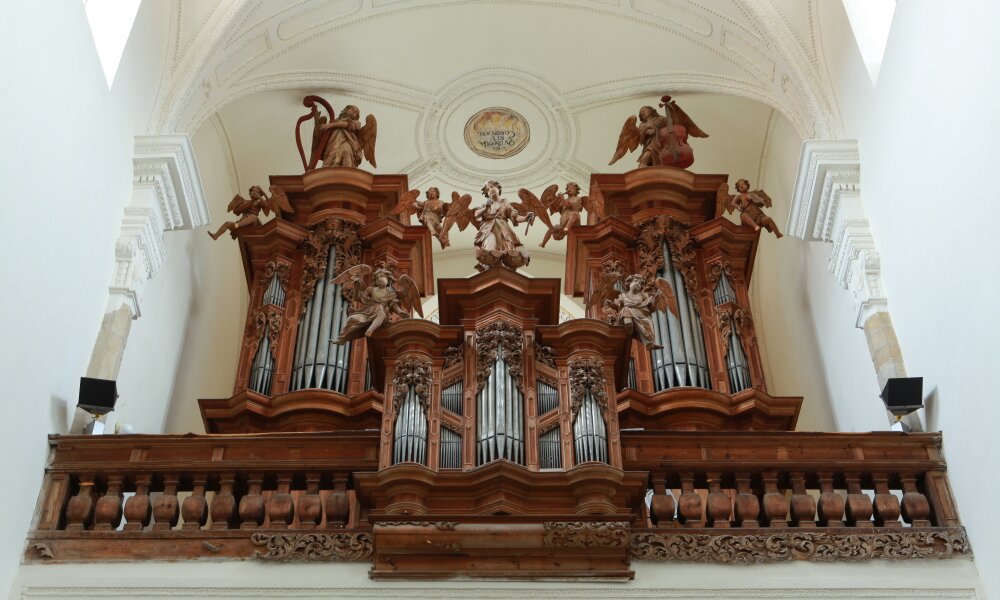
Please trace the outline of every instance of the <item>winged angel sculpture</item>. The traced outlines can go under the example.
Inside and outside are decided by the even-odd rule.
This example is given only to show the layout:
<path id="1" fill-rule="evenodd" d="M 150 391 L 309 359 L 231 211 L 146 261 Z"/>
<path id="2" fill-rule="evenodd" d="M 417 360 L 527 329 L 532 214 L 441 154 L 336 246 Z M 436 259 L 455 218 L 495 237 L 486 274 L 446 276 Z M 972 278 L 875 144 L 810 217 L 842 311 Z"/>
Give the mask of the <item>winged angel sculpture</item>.
<path id="1" fill-rule="evenodd" d="M 339 344 L 363 337 L 369 337 L 381 327 L 396 318 L 409 318 L 414 311 L 423 318 L 423 313 L 418 290 L 414 281 L 407 275 L 396 277 L 393 267 L 381 263 L 373 270 L 371 266 L 362 263 L 345 270 L 332 281 L 333 284 L 347 286 L 347 296 L 353 299 L 349 317 L 339 337 L 334 343 Z"/>
<path id="2" fill-rule="evenodd" d="M 601 280 L 590 300 L 590 306 L 600 306 L 608 323 L 625 326 L 629 335 L 637 339 L 649 350 L 662 348 L 656 342 L 652 316 L 654 312 L 668 310 L 677 317 L 678 307 L 673 289 L 668 281 L 659 276 L 649 287 L 641 275 L 635 274 L 625 277 L 620 262 L 616 261 L 603 268 Z"/>
<path id="3" fill-rule="evenodd" d="M 471 196 L 467 195 L 461 196 L 456 192 L 452 192 L 452 202 L 445 202 L 440 199 L 440 193 L 437 187 L 430 187 L 425 194 L 425 200 L 419 201 L 420 190 L 410 190 L 401 196 L 400 200 L 391 212 L 392 215 L 404 214 L 406 216 L 416 214 L 418 221 L 427 228 L 434 237 L 438 239 L 443 249 L 449 247 L 448 228 L 457 223 L 463 231 L 473 221 L 465 216 L 471 203 Z"/>
<path id="4" fill-rule="evenodd" d="M 286 193 L 280 186 L 272 185 L 268 188 L 272 195 L 267 195 L 260 186 L 254 185 L 249 188 L 249 199 L 245 198 L 237 193 L 226 208 L 240 218 L 236 221 L 226 221 L 215 233 L 207 232 L 215 241 L 226 231 L 230 232 L 231 237 L 235 238 L 238 230 L 248 227 L 261 225 L 259 215 L 262 210 L 266 217 L 273 211 L 280 218 L 282 212 L 293 213 L 294 211 L 290 204 Z"/>
<path id="5" fill-rule="evenodd" d="M 773 200 L 762 190 L 749 190 L 749 182 L 745 179 L 739 179 L 736 183 L 737 194 L 731 196 L 728 192 L 728 184 L 721 184 L 717 193 L 717 202 L 726 212 L 731 213 L 735 210 L 739 210 L 741 222 L 757 230 L 763 228 L 772 233 L 778 238 L 783 237 L 774 220 L 763 212 L 763 207 L 771 208 Z"/>
<path id="6" fill-rule="evenodd" d="M 614 164 L 626 154 L 635 150 L 641 144 L 643 148 L 638 160 L 639 168 L 660 165 L 666 165 L 682 168 L 690 167 L 694 161 L 693 151 L 688 142 L 689 136 L 708 138 L 708 134 L 701 130 L 669 95 L 664 95 L 659 106 L 665 109 L 664 115 L 660 115 L 653 106 L 645 106 L 641 108 L 637 117 L 628 117 L 619 136 L 617 147 L 609 165 Z"/>
<path id="7" fill-rule="evenodd" d="M 604 219 L 604 199 L 597 185 L 592 186 L 589 196 L 580 196 L 580 186 L 574 182 L 568 182 L 564 193 L 558 193 L 558 185 L 552 184 L 544 190 L 540 199 L 527 189 L 520 189 L 518 193 L 523 202 L 523 206 L 536 213 L 548 229 L 539 247 L 544 248 L 549 239 L 562 240 L 572 228 L 582 223 L 582 211 L 584 210 L 600 219 Z M 559 223 L 554 225 L 549 218 L 548 214 L 560 216 Z"/>
<path id="8" fill-rule="evenodd" d="M 321 159 L 324 167 L 336 166 L 358 168 L 363 160 L 367 160 L 373 167 L 377 167 L 375 155 L 375 149 L 377 133 L 377 122 L 374 116 L 369 114 L 362 125 L 360 119 L 360 109 L 356 106 L 347 104 L 335 119 L 332 118 L 335 112 L 330 104 L 322 97 L 310 95 L 303 100 L 303 105 L 310 109 L 309 113 L 299 118 L 296 124 L 296 142 L 305 171 L 316 169 Z M 301 135 L 302 124 L 311 118 L 314 123 L 312 141 L 308 160 L 304 150 Z M 327 115 L 322 114 L 317 105 L 322 106 L 326 111 Z"/>

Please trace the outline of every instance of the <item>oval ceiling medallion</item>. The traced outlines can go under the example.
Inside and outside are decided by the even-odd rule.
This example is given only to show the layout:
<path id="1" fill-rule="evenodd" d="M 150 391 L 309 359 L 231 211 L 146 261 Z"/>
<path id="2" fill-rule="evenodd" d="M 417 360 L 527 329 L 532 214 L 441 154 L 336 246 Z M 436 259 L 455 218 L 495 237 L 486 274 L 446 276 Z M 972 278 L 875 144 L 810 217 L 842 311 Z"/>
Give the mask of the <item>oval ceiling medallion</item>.
<path id="1" fill-rule="evenodd" d="M 530 138 L 530 130 L 526 119 L 514 110 L 500 107 L 494 107 L 479 111 L 467 121 L 464 131 L 465 142 L 472 151 L 481 156 L 493 159 L 500 159 L 515 155 L 525 148 Z"/>

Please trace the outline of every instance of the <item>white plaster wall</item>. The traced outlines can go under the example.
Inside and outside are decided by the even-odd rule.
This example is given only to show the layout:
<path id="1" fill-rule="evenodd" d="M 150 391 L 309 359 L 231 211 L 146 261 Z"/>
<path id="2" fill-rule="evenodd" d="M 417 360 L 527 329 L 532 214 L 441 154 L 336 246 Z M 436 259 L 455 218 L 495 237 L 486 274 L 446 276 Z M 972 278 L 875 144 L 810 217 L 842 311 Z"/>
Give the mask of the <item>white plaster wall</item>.
<path id="1" fill-rule="evenodd" d="M 990 566 L 1000 564 L 1000 541 L 995 534 L 994 501 L 1000 491 L 993 469 L 1000 455 L 992 441 L 1000 414 L 993 378 L 1000 318 L 995 307 L 1000 288 L 996 275 L 1000 251 L 988 198 L 993 192 L 995 167 L 1000 157 L 1000 119 L 996 107 L 1000 76 L 994 65 L 1000 54 L 995 28 L 1000 19 L 1000 3 L 990 0 L 968 0 L 958 9 L 927 1 L 898 2 L 877 86 L 871 87 L 838 2 L 821 3 L 824 39 L 849 135 L 860 140 L 862 199 L 882 261 L 882 278 L 908 375 L 924 377 L 927 430 L 942 430 L 951 483 L 988 592 L 1000 597 L 1000 571 Z M 856 431 L 884 426 L 884 420 L 868 411 L 853 410 L 850 397 L 834 395 L 839 429 Z M 828 379 L 833 366 L 856 350 L 836 336 L 823 337 Z M 841 321 L 841 329 L 848 326 L 838 308 L 817 306 L 818 317 Z M 821 275 L 810 276 L 810 295 L 824 295 Z"/>
<path id="2" fill-rule="evenodd" d="M 971 599 L 984 597 L 975 584 L 975 568 L 969 560 L 917 560 L 909 561 L 875 561 L 864 563 L 814 563 L 800 562 L 730 566 L 680 563 L 634 562 L 635 580 L 621 583 L 488 581 L 412 582 L 371 581 L 368 576 L 369 565 L 347 563 L 291 564 L 264 564 L 254 561 L 117 564 L 112 582 L 105 573 L 86 565 L 37 565 L 23 567 L 14 586 L 28 598 L 116 598 L 126 600 L 152 597 L 213 599 L 220 598 L 389 598 L 407 600 L 414 598 L 488 598 L 496 600 L 550 598 L 584 599 L 647 598 L 794 600 L 821 598 L 828 600 L 885 599 Z"/>
<path id="3" fill-rule="evenodd" d="M 80 0 L 54 0 L 43 2 L 6 2 L 0 5 L 0 21 L 6 25 L 0 44 L 0 162 L 4 215 L 0 222 L 0 278 L 7 288 L 0 298 L 0 314 L 4 315 L 0 362 L 5 383 L 4 412 L 0 433 L 7 462 L 5 470 L 4 516 L 0 521 L 0 592 L 5 595 L 14 576 L 37 496 L 47 452 L 46 434 L 66 431 L 77 400 L 79 377 L 85 373 L 105 308 L 114 264 L 114 250 L 123 208 L 131 196 L 133 135 L 143 133 L 160 74 L 167 30 L 166 3 L 143 2 L 113 90 L 108 91 Z"/>

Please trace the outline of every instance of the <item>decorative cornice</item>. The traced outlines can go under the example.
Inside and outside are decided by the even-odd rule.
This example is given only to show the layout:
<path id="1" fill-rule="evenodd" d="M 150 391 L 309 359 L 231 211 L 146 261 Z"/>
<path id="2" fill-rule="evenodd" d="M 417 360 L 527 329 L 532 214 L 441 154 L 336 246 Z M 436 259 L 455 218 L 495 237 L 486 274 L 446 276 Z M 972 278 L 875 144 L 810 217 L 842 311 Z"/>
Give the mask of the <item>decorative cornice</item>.
<path id="1" fill-rule="evenodd" d="M 824 561 L 855 561 L 873 559 L 972 558 L 971 550 L 964 528 L 932 532 L 862 533 L 836 534 L 821 532 L 731 535 L 637 532 L 630 534 L 630 553 L 634 559 L 662 561 L 672 560 L 713 563 L 756 563 L 795 560 Z"/>
<path id="2" fill-rule="evenodd" d="M 162 217 L 163 230 L 190 229 L 210 223 L 210 217 L 190 139 L 186 134 L 153 136 L 136 136 L 134 142 L 133 179 L 135 189 L 147 187 L 152 189 Z"/>
<path id="3" fill-rule="evenodd" d="M 829 234 L 841 194 L 846 193 L 860 193 L 860 166 L 857 140 L 807 140 L 803 143 L 786 234 L 808 241 L 830 240 Z"/>
<path id="4" fill-rule="evenodd" d="M 355 561 L 371 560 L 374 548 L 370 534 L 365 533 L 305 534 L 276 534 L 256 533 L 251 536 L 251 543 L 264 549 L 255 551 L 254 558 L 271 562 L 308 561 L 330 561 L 334 560 Z"/>

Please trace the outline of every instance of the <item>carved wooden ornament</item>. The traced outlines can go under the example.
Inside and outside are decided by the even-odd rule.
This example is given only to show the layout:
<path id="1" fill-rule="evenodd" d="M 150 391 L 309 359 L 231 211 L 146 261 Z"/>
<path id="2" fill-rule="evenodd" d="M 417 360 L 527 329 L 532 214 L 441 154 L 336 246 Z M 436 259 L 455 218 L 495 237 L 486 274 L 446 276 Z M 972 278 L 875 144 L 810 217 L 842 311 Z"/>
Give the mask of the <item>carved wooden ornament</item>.
<path id="1" fill-rule="evenodd" d="M 476 371 L 477 384 L 476 393 L 482 390 L 492 371 L 493 365 L 498 357 L 503 358 L 507 363 L 509 371 L 519 390 L 523 391 L 522 361 L 523 357 L 523 334 L 521 329 L 506 321 L 498 321 L 476 331 L 477 366 Z"/>

